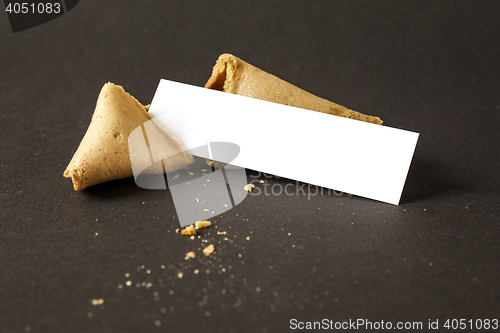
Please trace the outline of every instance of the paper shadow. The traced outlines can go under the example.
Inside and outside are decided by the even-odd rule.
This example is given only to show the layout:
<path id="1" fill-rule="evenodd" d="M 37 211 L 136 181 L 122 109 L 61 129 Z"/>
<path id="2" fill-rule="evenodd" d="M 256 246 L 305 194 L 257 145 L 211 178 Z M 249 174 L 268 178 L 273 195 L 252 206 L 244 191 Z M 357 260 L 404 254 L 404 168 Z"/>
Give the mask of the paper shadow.
<path id="1" fill-rule="evenodd" d="M 461 183 L 452 177 L 452 170 L 447 169 L 441 162 L 434 160 L 426 160 L 414 158 L 411 165 L 404 188 L 400 202 L 400 204 L 403 204 L 446 195 L 452 193 L 460 192 L 467 188 L 467 184 Z"/>

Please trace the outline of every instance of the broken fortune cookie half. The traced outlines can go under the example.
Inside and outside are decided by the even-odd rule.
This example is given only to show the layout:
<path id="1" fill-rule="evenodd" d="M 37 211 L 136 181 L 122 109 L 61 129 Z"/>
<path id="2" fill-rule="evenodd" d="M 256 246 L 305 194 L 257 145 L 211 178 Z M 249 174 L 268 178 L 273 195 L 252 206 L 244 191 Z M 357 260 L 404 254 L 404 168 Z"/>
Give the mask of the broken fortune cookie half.
<path id="1" fill-rule="evenodd" d="M 205 88 L 212 89 L 282 104 L 329 114 L 382 125 L 383 121 L 378 117 L 365 115 L 340 105 L 314 95 L 299 88 L 240 59 L 230 54 L 221 54 L 215 65 L 211 76 L 205 85 Z"/>
<path id="2" fill-rule="evenodd" d="M 86 133 L 63 175 L 72 179 L 75 190 L 81 190 L 89 186 L 110 181 L 134 176 L 129 154 L 128 139 L 130 133 L 140 126 L 152 119 L 146 108 L 120 86 L 112 83 L 106 83 L 100 92 L 92 119 Z M 164 156 L 172 156 L 172 158 L 165 159 L 163 164 L 166 169 L 159 172 L 171 172 L 185 167 L 194 161 L 192 156 L 184 152 L 181 142 L 154 120 L 153 122 L 161 134 L 161 142 L 157 143 L 165 151 Z M 155 143 L 149 141 L 150 145 Z"/>

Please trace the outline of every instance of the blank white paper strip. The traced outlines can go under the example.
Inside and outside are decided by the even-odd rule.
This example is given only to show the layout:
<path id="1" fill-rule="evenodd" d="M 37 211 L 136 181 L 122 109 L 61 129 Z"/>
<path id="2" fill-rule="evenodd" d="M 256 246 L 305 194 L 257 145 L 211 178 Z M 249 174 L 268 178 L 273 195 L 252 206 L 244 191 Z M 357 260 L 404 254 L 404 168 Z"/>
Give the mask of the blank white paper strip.
<path id="1" fill-rule="evenodd" d="M 240 148 L 239 154 L 233 161 L 223 161 L 231 164 L 336 190 L 397 205 L 400 199 L 419 134 L 412 132 L 321 113 L 231 94 L 161 79 L 151 105 L 149 113 L 182 142 L 186 150 L 205 145 L 209 142 L 229 142 L 237 144 Z"/>

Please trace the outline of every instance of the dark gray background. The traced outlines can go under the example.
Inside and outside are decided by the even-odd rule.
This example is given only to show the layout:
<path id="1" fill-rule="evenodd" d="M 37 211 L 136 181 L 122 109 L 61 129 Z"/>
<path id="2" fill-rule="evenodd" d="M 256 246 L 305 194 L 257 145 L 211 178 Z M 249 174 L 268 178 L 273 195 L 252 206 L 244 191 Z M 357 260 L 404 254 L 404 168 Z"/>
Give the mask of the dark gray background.
<path id="1" fill-rule="evenodd" d="M 70 13 L 48 23 L 13 35 L 4 12 L 0 16 L 0 332 L 197 332 L 287 332 L 292 318 L 304 321 L 331 319 L 336 321 L 363 318 L 374 321 L 421 321 L 459 318 L 472 319 L 499 318 L 499 204 L 500 3 L 495 1 L 81 1 Z M 304 89 L 364 113 L 380 116 L 386 125 L 421 133 L 400 206 L 395 206 L 348 195 L 286 196 L 251 195 L 240 205 L 213 220 L 218 228 L 207 229 L 202 239 L 190 240 L 175 233 L 178 224 L 169 191 L 140 190 L 130 178 L 76 192 L 62 174 L 87 129 L 101 85 L 109 81 L 119 84 L 143 103 L 149 103 L 161 78 L 203 86 L 219 54 L 229 52 Z M 203 239 L 216 245 L 216 254 L 186 262 L 184 254 L 207 244 Z M 251 136 L 281 125 L 248 116 L 247 128 Z M 295 181 L 260 177 L 276 188 Z M 90 299 L 104 298 L 104 306 L 92 306 Z M 118 288 L 126 282 L 125 274 L 130 272 L 131 287 Z M 216 231 L 226 230 L 232 242 L 226 241 Z M 300 136 L 301 123 L 293 129 Z M 258 173 L 248 171 L 249 181 Z"/>

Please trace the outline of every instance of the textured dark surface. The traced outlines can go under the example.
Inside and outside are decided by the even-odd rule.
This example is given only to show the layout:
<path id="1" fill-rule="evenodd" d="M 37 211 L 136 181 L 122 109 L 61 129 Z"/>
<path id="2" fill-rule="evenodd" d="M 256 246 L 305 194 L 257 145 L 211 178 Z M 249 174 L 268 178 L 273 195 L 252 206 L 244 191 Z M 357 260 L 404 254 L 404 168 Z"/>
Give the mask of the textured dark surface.
<path id="1" fill-rule="evenodd" d="M 82 1 L 66 15 L 40 26 L 13 35 L 5 13 L 0 14 L 0 332 L 196 332 L 287 332 L 291 318 L 306 321 L 329 319 L 336 321 L 363 318 L 374 321 L 422 321 L 452 318 L 479 319 L 500 317 L 499 217 L 500 5 L 495 1 L 139 1 Z M 161 78 L 203 86 L 219 53 L 229 52 L 304 89 L 364 113 L 380 116 L 387 125 L 421 133 L 400 206 L 394 206 L 347 195 L 318 195 L 308 198 L 294 181 L 260 176 L 265 182 L 239 206 L 214 219 L 216 226 L 206 230 L 201 239 L 191 240 L 174 233 L 178 226 L 170 192 L 141 190 L 130 178 L 76 192 L 62 174 L 87 129 L 101 85 L 108 81 L 120 84 L 143 103 L 149 103 Z M 216 245 L 215 255 L 184 261 L 184 253 L 204 246 L 203 239 Z M 281 125 L 248 116 L 249 136 Z M 267 195 L 262 191 L 290 184 L 296 190 L 294 195 Z M 105 299 L 103 306 L 92 306 L 90 299 Z M 248 172 L 249 182 L 258 172 Z M 300 135 L 300 123 L 294 130 Z"/>

